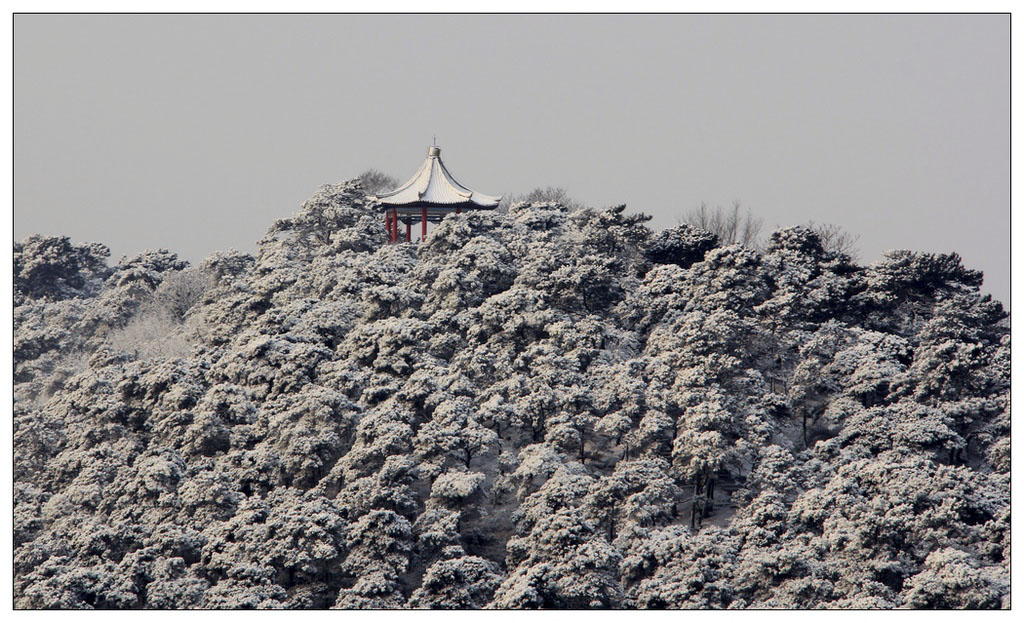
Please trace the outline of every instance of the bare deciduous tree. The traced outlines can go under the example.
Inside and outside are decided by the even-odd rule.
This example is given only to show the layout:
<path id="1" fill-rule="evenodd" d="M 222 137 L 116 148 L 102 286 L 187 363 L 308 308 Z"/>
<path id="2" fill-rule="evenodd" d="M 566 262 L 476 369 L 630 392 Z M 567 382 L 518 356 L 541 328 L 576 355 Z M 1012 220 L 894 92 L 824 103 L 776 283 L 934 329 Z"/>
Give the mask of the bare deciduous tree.
<path id="1" fill-rule="evenodd" d="M 364 191 L 370 194 L 391 190 L 397 188 L 400 183 L 398 179 L 376 169 L 368 169 L 360 174 L 358 177 Z"/>
<path id="2" fill-rule="evenodd" d="M 693 209 L 679 221 L 694 226 L 716 234 L 721 244 L 731 244 L 738 243 L 748 247 L 757 248 L 759 244 L 759 237 L 763 224 L 763 219 L 753 217 L 748 207 L 745 214 L 741 212 L 741 205 L 739 201 L 735 201 L 729 209 L 719 206 L 711 209 L 703 201 L 699 208 Z"/>
<path id="3" fill-rule="evenodd" d="M 857 246 L 860 236 L 851 233 L 837 225 L 825 223 L 816 223 L 812 220 L 808 222 L 807 227 L 813 231 L 819 236 L 823 249 L 829 252 L 837 254 L 844 254 L 854 261 L 859 259 L 860 252 Z"/>
<path id="4" fill-rule="evenodd" d="M 189 310 L 199 301 L 204 293 L 211 287 L 213 281 L 212 276 L 200 269 L 191 267 L 169 274 L 153 293 L 152 306 L 172 316 L 176 321 L 181 321 Z"/>
<path id="5" fill-rule="evenodd" d="M 568 195 L 567 188 L 548 186 L 544 188 L 538 187 L 525 194 L 510 194 L 503 198 L 499 205 L 498 210 L 501 214 L 507 212 L 509 206 L 517 203 L 524 202 L 534 203 L 539 202 L 555 202 L 571 210 L 581 209 L 588 206 Z"/>
<path id="6" fill-rule="evenodd" d="M 110 333 L 109 342 L 115 349 L 133 353 L 144 360 L 159 357 L 178 357 L 186 355 L 205 329 L 201 319 L 186 320 L 186 313 L 200 301 L 213 282 L 211 275 L 199 268 L 189 267 L 168 274 L 148 298 L 143 301 L 134 317 L 125 326 Z"/>

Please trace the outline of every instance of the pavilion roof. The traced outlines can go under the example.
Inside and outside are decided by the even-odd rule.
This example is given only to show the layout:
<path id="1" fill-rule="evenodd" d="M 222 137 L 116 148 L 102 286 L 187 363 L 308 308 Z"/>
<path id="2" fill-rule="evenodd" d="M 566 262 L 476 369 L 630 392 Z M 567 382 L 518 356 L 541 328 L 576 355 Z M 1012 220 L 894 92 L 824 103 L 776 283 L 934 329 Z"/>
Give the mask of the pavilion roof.
<path id="1" fill-rule="evenodd" d="M 384 205 L 399 206 L 413 204 L 421 205 L 425 204 L 488 208 L 495 208 L 501 200 L 501 196 L 490 196 L 469 189 L 458 182 L 448 171 L 440 157 L 440 148 L 432 145 L 428 150 L 427 158 L 411 178 L 395 190 L 378 194 L 374 197 Z"/>

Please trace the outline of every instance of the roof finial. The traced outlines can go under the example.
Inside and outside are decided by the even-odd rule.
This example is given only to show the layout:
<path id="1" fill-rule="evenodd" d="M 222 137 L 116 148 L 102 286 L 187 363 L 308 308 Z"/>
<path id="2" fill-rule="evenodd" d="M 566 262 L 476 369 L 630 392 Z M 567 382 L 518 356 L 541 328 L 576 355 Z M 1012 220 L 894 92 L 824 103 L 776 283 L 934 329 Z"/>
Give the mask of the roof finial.
<path id="1" fill-rule="evenodd" d="M 433 135 L 432 146 L 437 146 L 436 135 L 436 134 Z"/>

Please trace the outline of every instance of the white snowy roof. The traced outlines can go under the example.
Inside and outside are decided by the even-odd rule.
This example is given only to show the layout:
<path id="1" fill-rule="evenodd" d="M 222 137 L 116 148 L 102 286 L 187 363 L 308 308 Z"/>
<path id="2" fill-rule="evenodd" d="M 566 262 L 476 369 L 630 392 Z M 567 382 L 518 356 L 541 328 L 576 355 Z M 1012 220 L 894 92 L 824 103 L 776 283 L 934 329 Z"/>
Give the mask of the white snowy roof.
<path id="1" fill-rule="evenodd" d="M 467 188 L 454 179 L 440 158 L 440 147 L 430 146 L 426 159 L 409 181 L 392 191 L 378 194 L 374 197 L 385 205 L 401 205 L 426 203 L 447 205 L 466 204 L 474 204 L 479 207 L 490 208 L 496 207 L 501 200 L 501 196 L 489 196 Z"/>

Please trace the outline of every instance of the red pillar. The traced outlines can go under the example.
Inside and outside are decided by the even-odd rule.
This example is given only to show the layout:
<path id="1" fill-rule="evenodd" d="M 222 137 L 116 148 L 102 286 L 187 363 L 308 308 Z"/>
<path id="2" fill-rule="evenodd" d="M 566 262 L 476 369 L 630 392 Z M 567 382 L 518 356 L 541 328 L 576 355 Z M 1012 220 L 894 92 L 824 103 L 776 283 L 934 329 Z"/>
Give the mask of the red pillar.
<path id="1" fill-rule="evenodd" d="M 391 214 L 390 210 L 387 210 L 385 216 L 386 229 L 388 237 L 388 242 L 391 243 Z"/>
<path id="2" fill-rule="evenodd" d="M 461 206 L 457 206 L 456 209 L 456 214 L 461 214 Z"/>
<path id="3" fill-rule="evenodd" d="M 405 237 L 405 241 L 410 243 L 411 239 L 411 221 L 407 221 L 405 224 L 406 226 Z"/>
<path id="4" fill-rule="evenodd" d="M 422 220 L 422 230 L 421 241 L 425 240 L 427 233 L 427 208 L 423 206 L 421 210 Z"/>
<path id="5" fill-rule="evenodd" d="M 392 241 L 397 243 L 399 239 L 398 232 L 398 219 L 397 208 L 395 208 L 393 212 L 392 219 L 392 225 L 393 229 L 392 234 Z"/>

